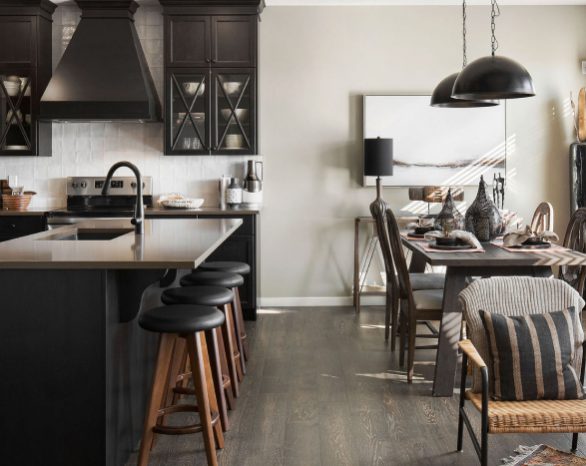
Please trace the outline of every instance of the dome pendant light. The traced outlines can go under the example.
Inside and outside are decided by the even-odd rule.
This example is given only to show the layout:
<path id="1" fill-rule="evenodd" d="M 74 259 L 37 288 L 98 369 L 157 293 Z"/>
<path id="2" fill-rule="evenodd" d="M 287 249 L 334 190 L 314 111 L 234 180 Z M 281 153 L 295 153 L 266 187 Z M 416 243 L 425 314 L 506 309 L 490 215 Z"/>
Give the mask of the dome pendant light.
<path id="1" fill-rule="evenodd" d="M 520 64 L 513 60 L 505 57 L 495 55 L 498 44 L 495 35 L 495 18 L 501 14 L 496 0 L 491 0 L 491 44 L 492 52 L 491 56 L 483 57 L 472 62 L 461 71 L 453 86 L 452 97 L 458 99 L 512 99 L 530 97 L 535 95 L 532 78 L 528 71 Z"/>
<path id="2" fill-rule="evenodd" d="M 485 107 L 498 105 L 498 101 L 471 99 L 456 99 L 452 97 L 452 90 L 459 73 L 454 73 L 442 80 L 435 88 L 431 97 L 430 104 L 432 107 L 451 108 Z M 462 7 L 462 16 L 463 54 L 463 63 L 462 68 L 465 68 L 467 64 L 466 21 L 467 17 L 466 12 L 466 0 L 463 0 Z"/>

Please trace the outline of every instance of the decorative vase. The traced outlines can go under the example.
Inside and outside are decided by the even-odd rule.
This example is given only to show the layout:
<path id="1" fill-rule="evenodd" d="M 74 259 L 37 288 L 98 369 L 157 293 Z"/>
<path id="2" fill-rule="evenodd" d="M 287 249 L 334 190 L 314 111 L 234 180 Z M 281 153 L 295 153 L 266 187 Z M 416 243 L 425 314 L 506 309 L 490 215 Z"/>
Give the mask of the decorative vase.
<path id="1" fill-rule="evenodd" d="M 443 231 L 447 229 L 454 230 L 462 229 L 464 221 L 464 217 L 458 210 L 453 199 L 451 189 L 451 187 L 448 191 L 441 210 L 435 220 L 434 229 Z"/>
<path id="2" fill-rule="evenodd" d="M 465 229 L 475 235 L 479 241 L 486 242 L 495 238 L 501 233 L 502 227 L 502 222 L 500 213 L 498 209 L 487 192 L 487 185 L 481 175 L 477 196 L 468 209 L 465 216 Z"/>

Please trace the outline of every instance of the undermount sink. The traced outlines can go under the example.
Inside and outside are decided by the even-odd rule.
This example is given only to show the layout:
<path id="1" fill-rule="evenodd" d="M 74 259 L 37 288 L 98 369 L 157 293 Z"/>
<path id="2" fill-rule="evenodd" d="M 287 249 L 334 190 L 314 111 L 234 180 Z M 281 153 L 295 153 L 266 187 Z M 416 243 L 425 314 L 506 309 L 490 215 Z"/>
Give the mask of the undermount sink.
<path id="1" fill-rule="evenodd" d="M 108 241 L 134 231 L 134 229 L 130 228 L 94 229 L 90 228 L 80 228 L 74 232 L 63 235 L 56 235 L 49 238 L 43 238 L 50 240 L 59 240 L 82 241 Z"/>

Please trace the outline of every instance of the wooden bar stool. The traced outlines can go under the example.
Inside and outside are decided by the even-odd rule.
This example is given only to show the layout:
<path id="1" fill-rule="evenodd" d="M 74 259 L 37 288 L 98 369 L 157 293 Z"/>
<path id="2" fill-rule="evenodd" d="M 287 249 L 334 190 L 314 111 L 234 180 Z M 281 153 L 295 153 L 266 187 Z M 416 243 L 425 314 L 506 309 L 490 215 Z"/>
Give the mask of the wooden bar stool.
<path id="1" fill-rule="evenodd" d="M 210 262 L 205 262 L 199 266 L 198 270 L 203 270 L 211 272 L 219 272 L 236 273 L 243 276 L 250 275 L 250 266 L 246 262 L 226 261 L 212 261 Z M 240 293 L 237 287 L 234 291 L 235 301 L 237 304 L 238 319 L 237 326 L 242 343 L 244 357 L 248 362 L 248 341 L 246 338 L 246 328 L 244 325 L 244 316 L 242 312 L 242 304 L 240 300 Z"/>
<path id="2" fill-rule="evenodd" d="M 247 263 L 234 261 L 212 261 L 208 262 L 205 262 L 199 266 L 198 271 L 212 271 L 234 273 L 243 276 L 249 275 L 251 271 L 250 267 Z M 234 291 L 238 317 L 237 322 L 237 327 L 242 344 L 242 352 L 245 360 L 248 360 L 249 355 L 249 351 L 246 331 L 244 321 L 239 291 L 237 287 Z"/>
<path id="3" fill-rule="evenodd" d="M 178 305 L 176 306 L 162 306 L 142 312 L 139 317 L 139 325 L 146 330 L 159 333 L 160 337 L 150 400 L 146 411 L 143 435 L 139 453 L 138 466 L 147 466 L 155 434 L 176 435 L 203 432 L 204 441 L 208 465 L 217 466 L 216 446 L 221 449 L 224 445 L 224 441 L 216 396 L 214 391 L 206 342 L 202 337 L 205 331 L 214 331 L 225 322 L 224 314 L 212 306 Z M 180 339 L 185 340 L 194 383 L 197 406 L 184 404 L 178 405 L 166 405 L 167 393 L 169 381 L 169 370 L 173 363 L 175 342 Z M 199 413 L 200 423 L 183 426 L 167 426 L 158 421 L 163 417 L 174 413 L 195 411 Z"/>
<path id="4" fill-rule="evenodd" d="M 191 304 L 217 307 L 225 314 L 225 321 L 222 327 L 222 337 L 224 353 L 226 361 L 222 374 L 223 397 L 219 399 L 230 405 L 234 404 L 232 397 L 239 397 L 239 383 L 243 378 L 240 362 L 242 358 L 237 345 L 237 336 L 233 321 L 233 315 L 231 304 L 234 298 L 231 290 L 221 286 L 196 286 L 167 289 L 163 294 L 161 298 L 164 303 L 169 305 L 180 304 Z M 222 356 L 220 352 L 220 367 L 222 367 Z M 225 393 L 231 389 L 231 394 Z"/>
<path id="5" fill-rule="evenodd" d="M 185 276 L 184 276 L 180 282 L 182 286 L 222 286 L 231 289 L 234 294 L 234 298 L 232 302 L 233 320 L 238 337 L 236 341 L 241 355 L 248 351 L 244 322 L 242 316 L 240 299 L 238 288 L 244 284 L 244 278 L 239 274 L 230 272 L 210 271 L 197 270 Z M 246 357 L 240 359 L 243 374 L 246 374 L 246 366 L 245 362 Z"/>

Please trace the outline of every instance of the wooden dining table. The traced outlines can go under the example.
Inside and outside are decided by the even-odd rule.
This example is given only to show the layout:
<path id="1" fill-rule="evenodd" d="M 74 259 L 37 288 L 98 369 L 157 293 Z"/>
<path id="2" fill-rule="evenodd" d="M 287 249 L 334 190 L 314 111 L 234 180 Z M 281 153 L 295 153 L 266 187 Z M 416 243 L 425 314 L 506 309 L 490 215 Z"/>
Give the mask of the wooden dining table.
<path id="1" fill-rule="evenodd" d="M 409 272 L 424 272 L 427 264 L 434 266 L 446 266 L 446 273 L 439 338 L 432 392 L 434 396 L 453 396 L 458 357 L 457 344 L 460 337 L 462 316 L 462 310 L 457 296 L 466 286 L 467 277 L 483 277 L 520 275 L 540 277 L 548 277 L 552 275 L 552 267 L 565 265 L 572 266 L 586 265 L 586 254 L 559 247 L 539 250 L 513 252 L 491 243 L 483 243 L 484 252 L 444 251 L 429 251 L 424 248 L 425 242 L 403 236 L 403 243 L 412 253 Z"/>

